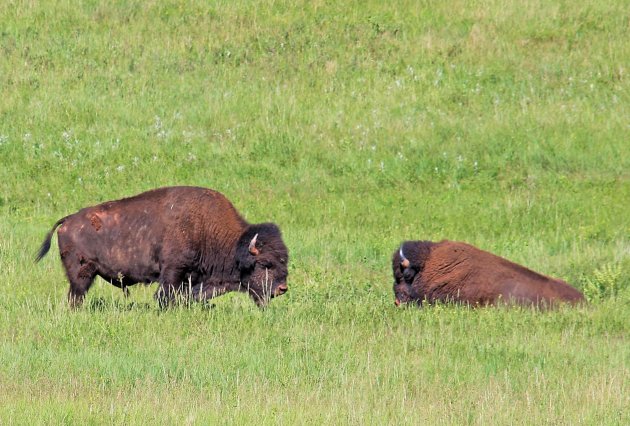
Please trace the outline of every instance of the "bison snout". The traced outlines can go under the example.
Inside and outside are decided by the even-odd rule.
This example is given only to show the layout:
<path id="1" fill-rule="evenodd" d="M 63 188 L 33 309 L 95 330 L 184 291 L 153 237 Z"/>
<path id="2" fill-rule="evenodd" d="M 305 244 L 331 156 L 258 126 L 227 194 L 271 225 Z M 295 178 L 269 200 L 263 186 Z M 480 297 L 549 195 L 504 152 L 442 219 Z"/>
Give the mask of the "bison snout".
<path id="1" fill-rule="evenodd" d="M 401 301 L 397 298 L 395 300 L 395 306 L 399 307 L 401 305 Z"/>
<path id="2" fill-rule="evenodd" d="M 287 284 L 281 284 L 276 288 L 275 295 L 276 296 L 278 296 L 283 294 L 287 292 L 288 291 L 288 287 Z"/>

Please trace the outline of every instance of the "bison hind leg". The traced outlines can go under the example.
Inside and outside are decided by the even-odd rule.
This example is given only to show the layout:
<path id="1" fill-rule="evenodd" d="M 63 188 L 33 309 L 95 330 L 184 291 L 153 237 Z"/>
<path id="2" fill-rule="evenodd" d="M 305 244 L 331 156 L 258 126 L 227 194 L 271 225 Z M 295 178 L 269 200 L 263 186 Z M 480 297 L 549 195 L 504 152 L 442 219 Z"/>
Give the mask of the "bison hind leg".
<path id="1" fill-rule="evenodd" d="M 68 301 L 71 308 L 79 307 L 83 302 L 85 295 L 91 286 L 96 275 L 96 266 L 90 262 L 78 262 L 71 264 L 65 263 L 66 272 L 70 285 L 68 296 Z"/>

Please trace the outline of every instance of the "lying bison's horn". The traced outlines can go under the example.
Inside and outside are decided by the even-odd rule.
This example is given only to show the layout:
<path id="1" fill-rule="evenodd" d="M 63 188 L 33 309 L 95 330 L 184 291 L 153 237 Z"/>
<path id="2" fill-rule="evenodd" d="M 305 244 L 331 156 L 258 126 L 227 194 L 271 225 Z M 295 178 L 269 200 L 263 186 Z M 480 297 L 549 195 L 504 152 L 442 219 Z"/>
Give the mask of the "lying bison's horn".
<path id="1" fill-rule="evenodd" d="M 401 245 L 399 252 L 401 259 L 401 266 L 404 268 L 408 268 L 410 265 L 410 261 L 404 256 L 402 247 Z"/>
<path id="2" fill-rule="evenodd" d="M 256 234 L 252 239 L 249 244 L 249 252 L 254 256 L 259 254 L 259 250 L 256 247 L 256 243 L 258 234 Z"/>

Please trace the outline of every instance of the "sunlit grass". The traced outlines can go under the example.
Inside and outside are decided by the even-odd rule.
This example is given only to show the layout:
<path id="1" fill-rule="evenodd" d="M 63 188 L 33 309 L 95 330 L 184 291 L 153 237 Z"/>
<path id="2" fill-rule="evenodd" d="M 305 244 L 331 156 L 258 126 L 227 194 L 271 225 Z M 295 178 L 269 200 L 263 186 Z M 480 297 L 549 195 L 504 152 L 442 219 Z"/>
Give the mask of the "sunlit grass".
<path id="1" fill-rule="evenodd" d="M 627 6 L 622 2 L 328 2 L 121 2 L 6 2 L 1 4 L 0 55 L 0 272 L 0 417 L 2 423 L 119 423 L 514 424 L 628 424 L 630 241 L 630 171 Z M 290 252 L 289 292 L 261 311 L 244 295 L 223 295 L 210 307 L 195 305 L 160 311 L 152 297 L 156 286 L 134 287 L 126 300 L 120 290 L 97 279 L 82 309 L 72 313 L 66 306 L 67 283 L 55 249 L 36 266 L 32 258 L 54 221 L 85 206 L 165 185 L 203 185 L 222 191 L 251 222 L 274 221 L 280 226 Z M 522 309 L 472 309 L 454 306 L 396 310 L 392 301 L 390 257 L 401 239 L 463 240 L 598 294 L 591 305 L 545 312 Z"/>

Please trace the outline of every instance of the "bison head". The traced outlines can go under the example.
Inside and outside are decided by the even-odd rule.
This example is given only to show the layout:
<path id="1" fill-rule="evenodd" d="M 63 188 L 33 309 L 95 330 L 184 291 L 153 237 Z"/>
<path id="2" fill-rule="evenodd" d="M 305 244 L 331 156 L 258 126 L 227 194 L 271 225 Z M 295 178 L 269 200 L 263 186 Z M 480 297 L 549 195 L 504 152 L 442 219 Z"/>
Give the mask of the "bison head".
<path id="1" fill-rule="evenodd" d="M 287 268 L 288 260 L 288 251 L 283 241 L 279 228 L 273 223 L 262 224 L 249 226 L 239 239 L 236 249 L 236 263 L 239 270 L 242 290 L 248 292 L 257 305 L 265 306 L 271 298 L 282 295 L 288 290 L 287 281 L 288 272 Z"/>
<path id="2" fill-rule="evenodd" d="M 432 243 L 427 241 L 406 241 L 393 254 L 392 264 L 394 279 L 394 284 L 393 288 L 395 296 L 395 304 L 398 306 L 411 302 L 418 304 L 422 304 L 422 297 L 418 291 L 418 286 L 421 284 L 416 282 L 420 272 L 423 270 L 426 257 L 427 257 Z"/>

